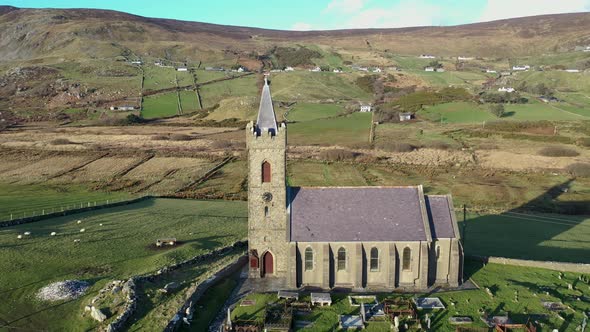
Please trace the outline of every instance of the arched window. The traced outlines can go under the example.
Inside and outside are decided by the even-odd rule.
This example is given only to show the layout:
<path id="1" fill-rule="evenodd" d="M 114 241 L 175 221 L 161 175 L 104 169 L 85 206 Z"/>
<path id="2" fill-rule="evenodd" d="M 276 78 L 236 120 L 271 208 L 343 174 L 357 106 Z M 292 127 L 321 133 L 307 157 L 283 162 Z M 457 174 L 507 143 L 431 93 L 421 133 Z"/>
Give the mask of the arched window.
<path id="1" fill-rule="evenodd" d="M 266 206 L 264 208 L 264 216 L 267 217 L 269 213 L 269 208 L 270 207 Z"/>
<path id="2" fill-rule="evenodd" d="M 337 256 L 337 269 L 338 271 L 347 269 L 346 268 L 346 249 L 343 247 L 342 247 L 338 249 Z"/>
<path id="3" fill-rule="evenodd" d="M 438 260 L 440 257 L 440 246 L 436 246 L 436 259 Z"/>
<path id="4" fill-rule="evenodd" d="M 306 271 L 310 271 L 313 270 L 313 250 L 311 247 L 307 247 L 305 251 L 305 269 Z"/>
<path id="5" fill-rule="evenodd" d="M 375 247 L 373 247 L 370 252 L 370 270 L 373 271 L 378 271 L 379 269 L 379 252 L 377 248 Z"/>
<path id="6" fill-rule="evenodd" d="M 402 262 L 403 260 L 402 266 L 403 270 L 410 270 L 411 268 L 411 250 L 409 247 L 405 247 L 403 251 L 403 257 Z"/>
<path id="7" fill-rule="evenodd" d="M 271 182 L 271 165 L 269 162 L 265 161 L 262 165 L 262 182 L 265 183 Z"/>

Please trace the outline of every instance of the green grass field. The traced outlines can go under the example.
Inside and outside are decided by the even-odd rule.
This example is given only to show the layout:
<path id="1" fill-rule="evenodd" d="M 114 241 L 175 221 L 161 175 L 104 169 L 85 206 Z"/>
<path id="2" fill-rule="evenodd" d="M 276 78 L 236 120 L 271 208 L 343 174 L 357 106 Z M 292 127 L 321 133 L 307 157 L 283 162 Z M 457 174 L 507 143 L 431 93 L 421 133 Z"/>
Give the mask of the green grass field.
<path id="1" fill-rule="evenodd" d="M 289 121 L 294 121 L 298 122 L 303 121 L 308 121 L 318 119 L 334 117 L 340 114 L 344 111 L 343 106 L 336 104 L 323 104 L 301 103 L 297 103 L 294 108 L 289 111 L 288 118 Z"/>
<path id="2" fill-rule="evenodd" d="M 29 184 L 25 185 L 0 183 L 0 221 L 9 220 L 12 213 L 14 219 L 21 218 L 25 216 L 39 215 L 44 212 L 49 213 L 53 211 L 57 211 L 72 209 L 81 205 L 88 206 L 89 201 L 92 206 L 96 201 L 98 205 L 106 203 L 106 201 L 121 200 L 132 198 L 130 194 L 122 192 L 109 192 L 91 191 L 81 185 L 67 185 Z"/>
<path id="3" fill-rule="evenodd" d="M 141 113 L 141 117 L 148 119 L 173 116 L 178 114 L 178 101 L 176 92 L 169 92 L 169 93 L 154 95 L 145 97 L 143 103 L 143 109 Z"/>
<path id="4" fill-rule="evenodd" d="M 144 91 L 153 90 L 158 90 L 162 89 L 169 88 L 176 86 L 175 79 L 176 72 L 174 68 L 167 68 L 149 65 L 143 66 L 144 74 Z"/>
<path id="5" fill-rule="evenodd" d="M 197 83 L 201 83 L 208 82 L 213 80 L 222 78 L 226 77 L 226 73 L 224 72 L 216 71 L 196 70 L 195 72 L 197 79 Z"/>
<path id="6" fill-rule="evenodd" d="M 529 71 L 527 72 L 521 72 L 516 75 L 515 79 L 519 82 L 525 82 L 528 86 L 532 86 L 536 84 L 543 83 L 547 86 L 555 89 L 558 91 L 568 91 L 581 92 L 586 94 L 590 93 L 590 78 L 583 73 L 570 73 L 563 71 Z M 515 86 L 519 84 L 518 82 Z"/>
<path id="7" fill-rule="evenodd" d="M 80 316 L 86 302 L 108 281 L 157 270 L 162 266 L 189 258 L 209 250 L 227 245 L 246 237 L 246 202 L 178 200 L 174 199 L 153 199 L 130 205 L 46 220 L 38 222 L 0 229 L 0 293 L 3 299 L 0 303 L 0 321 L 13 327 L 35 327 L 53 330 L 86 330 L 95 324 Z M 89 293 L 78 300 L 51 304 L 39 303 L 33 296 L 39 289 L 52 282 L 66 279 L 86 280 L 92 284 Z M 152 247 L 155 240 L 161 237 L 176 237 L 181 244 L 174 249 L 156 250 Z M 33 235 L 24 239 L 17 239 L 17 235 L 29 230 Z M 74 239 L 81 239 L 80 244 L 74 244 Z M 51 237 L 50 232 L 57 232 L 57 236 Z M 86 232 L 80 233 L 80 228 L 85 228 Z M 76 220 L 82 220 L 82 224 L 77 224 Z"/>
<path id="8" fill-rule="evenodd" d="M 482 267 L 481 263 L 467 260 L 465 268 L 468 277 L 470 277 L 482 288 L 474 290 L 409 295 L 389 294 L 377 294 L 378 301 L 391 298 L 402 298 L 410 299 L 414 296 L 432 296 L 440 298 L 446 308 L 441 310 L 418 310 L 418 317 L 424 322 L 426 313 L 431 317 L 431 331 L 455 331 L 456 326 L 449 323 L 449 318 L 453 316 L 470 316 L 474 322 L 465 327 L 486 327 L 480 319 L 481 315 L 478 311 L 482 310 L 491 316 L 502 315 L 508 313 L 515 323 L 526 323 L 529 314 L 545 314 L 546 316 L 538 319 L 543 325 L 542 331 L 550 331 L 555 328 L 561 331 L 573 331 L 583 320 L 583 312 L 590 309 L 590 304 L 585 301 L 576 301 L 577 297 L 590 295 L 589 286 L 578 280 L 579 274 L 567 272 L 562 279 L 558 279 L 558 271 L 493 264 L 488 264 Z M 336 330 L 338 326 L 338 316 L 342 314 L 360 315 L 360 309 L 350 305 L 347 293 L 331 293 L 332 306 L 314 307 L 309 315 L 295 315 L 294 319 L 313 322 L 313 327 L 302 329 L 295 329 L 295 331 L 311 331 L 315 332 Z M 279 301 L 275 294 L 266 294 L 254 293 L 245 297 L 256 301 L 256 305 L 248 307 L 237 306 L 232 313 L 233 322 L 238 319 L 263 321 L 265 304 Z M 572 308 L 562 311 L 563 319 L 556 313 L 543 308 L 542 301 L 560 302 Z M 391 330 L 390 323 L 369 321 L 364 330 L 370 332 Z M 309 294 L 304 294 L 299 301 L 309 301 Z M 568 290 L 568 283 L 574 284 L 575 290 Z M 484 288 L 490 289 L 492 296 L 488 295 Z M 410 327 L 410 331 L 418 331 L 417 327 Z M 543 287 L 549 288 L 548 294 L 543 291 Z M 517 300 L 514 293 L 518 293 Z M 401 324 L 405 323 L 402 317 Z"/>
<path id="9" fill-rule="evenodd" d="M 466 102 L 455 102 L 453 103 L 447 103 L 426 107 L 422 110 L 418 112 L 418 115 L 434 122 L 453 123 L 471 123 L 480 122 L 497 119 L 496 117 L 484 108 L 475 104 Z"/>
<path id="10" fill-rule="evenodd" d="M 177 70 L 176 74 L 176 78 L 178 82 L 178 86 L 190 86 L 194 85 L 194 81 L 193 78 L 192 73 L 188 72 L 178 72 Z"/>
<path id="11" fill-rule="evenodd" d="M 256 77 L 252 75 L 247 76 L 215 83 L 204 85 L 200 88 L 200 94 L 202 98 L 203 106 L 206 108 L 211 107 L 218 103 L 223 99 L 230 97 L 241 96 L 258 96 L 259 92 L 256 83 Z"/>
<path id="12" fill-rule="evenodd" d="M 437 87 L 446 87 L 450 85 L 457 86 L 462 86 L 468 88 L 472 86 L 481 84 L 481 82 L 485 81 L 487 77 L 484 73 L 471 72 L 467 72 L 447 71 L 441 73 L 437 72 L 426 72 L 423 70 L 419 70 L 411 73 L 418 76 L 428 83 L 429 85 Z"/>
<path id="13" fill-rule="evenodd" d="M 371 100 L 370 94 L 358 87 L 354 81 L 358 75 L 343 73 L 337 74 L 329 72 L 310 72 L 301 70 L 301 71 L 278 73 L 271 75 L 271 89 L 274 100 L 281 100 L 312 101 L 331 99 L 340 100 L 350 100 L 367 101 Z"/>
<path id="14" fill-rule="evenodd" d="M 371 121 L 371 113 L 355 113 L 345 116 L 327 119 L 319 119 L 311 121 L 301 122 L 291 124 L 288 129 L 289 143 L 295 145 L 330 145 L 353 146 L 368 144 Z"/>
<path id="15" fill-rule="evenodd" d="M 180 92 L 181 105 L 184 113 L 194 112 L 195 111 L 199 110 L 199 105 L 197 96 L 195 91 L 180 91 L 179 94 Z"/>

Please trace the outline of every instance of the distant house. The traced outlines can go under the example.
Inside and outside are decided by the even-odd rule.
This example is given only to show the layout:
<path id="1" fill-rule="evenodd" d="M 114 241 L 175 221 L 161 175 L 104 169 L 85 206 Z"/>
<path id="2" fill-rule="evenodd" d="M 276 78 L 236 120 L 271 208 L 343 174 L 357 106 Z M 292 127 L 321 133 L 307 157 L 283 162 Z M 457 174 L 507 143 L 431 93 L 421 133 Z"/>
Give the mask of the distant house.
<path id="1" fill-rule="evenodd" d="M 131 64 L 136 64 L 140 65 L 143 63 L 141 61 L 137 60 L 133 61 L 131 61 Z"/>
<path id="2" fill-rule="evenodd" d="M 294 70 L 294 68 L 290 66 L 286 66 L 288 67 L 285 67 L 284 71 L 287 72 L 295 71 Z"/>
<path id="3" fill-rule="evenodd" d="M 321 68 L 318 66 L 317 66 L 313 68 L 308 71 L 315 72 L 321 72 Z"/>
<path id="4" fill-rule="evenodd" d="M 135 106 L 125 105 L 123 106 L 111 106 L 110 109 L 112 111 L 132 111 L 136 109 L 136 107 Z"/>
<path id="5" fill-rule="evenodd" d="M 435 68 L 433 67 L 425 67 L 424 71 L 425 70 L 427 72 L 435 72 Z"/>
<path id="6" fill-rule="evenodd" d="M 515 92 L 515 89 L 510 87 L 502 87 L 498 89 L 498 92 L 505 92 L 510 93 Z"/>
<path id="7" fill-rule="evenodd" d="M 282 72 L 282 70 L 278 69 L 274 69 L 270 70 L 271 73 L 275 73 Z"/>
<path id="8" fill-rule="evenodd" d="M 459 56 L 458 59 L 460 61 L 467 61 L 475 59 L 472 57 L 467 57 Z"/>
<path id="9" fill-rule="evenodd" d="M 582 51 L 585 52 L 590 52 L 590 46 L 588 46 Z"/>
<path id="10" fill-rule="evenodd" d="M 438 72 L 445 72 L 445 69 L 441 67 L 442 68 L 436 68 L 435 71 Z"/>
<path id="11" fill-rule="evenodd" d="M 373 69 L 372 72 L 375 73 L 381 73 L 382 71 L 382 69 L 377 67 Z"/>
<path id="12" fill-rule="evenodd" d="M 186 67 L 178 67 L 177 70 L 179 72 L 187 72 L 188 70 L 188 68 Z"/>
<path id="13" fill-rule="evenodd" d="M 360 111 L 362 113 L 371 112 L 372 110 L 372 105 L 368 104 L 361 104 L 359 112 Z"/>
<path id="14" fill-rule="evenodd" d="M 362 67 L 357 65 L 353 65 L 352 68 L 354 70 L 363 71 L 367 72 L 368 70 L 368 68 L 366 67 Z"/>
<path id="15" fill-rule="evenodd" d="M 504 71 L 499 74 L 502 76 L 510 76 L 513 74 L 509 71 Z"/>
<path id="16" fill-rule="evenodd" d="M 436 58 L 435 56 L 426 54 L 423 54 L 419 56 L 419 58 L 426 59 L 432 59 Z"/>
<path id="17" fill-rule="evenodd" d="M 342 70 L 340 68 L 336 68 L 332 70 L 334 71 L 332 72 L 337 73 L 342 73 Z"/>
<path id="18" fill-rule="evenodd" d="M 569 73 L 578 73 L 581 71 L 577 69 L 566 69 L 565 71 Z"/>
<path id="19" fill-rule="evenodd" d="M 388 67 L 387 70 L 390 71 L 399 71 L 402 69 L 397 68 L 399 67 L 393 66 L 392 67 Z"/>
<path id="20" fill-rule="evenodd" d="M 527 71 L 531 68 L 530 67 L 529 65 L 518 66 L 517 64 L 517 66 L 513 66 L 512 69 L 512 70 L 517 71 Z"/>
<path id="21" fill-rule="evenodd" d="M 401 112 L 403 113 L 399 113 L 399 118 L 400 122 L 408 121 L 412 119 L 414 115 L 412 114 L 414 113 L 406 112 Z"/>
<path id="22" fill-rule="evenodd" d="M 226 70 L 222 67 L 206 67 L 205 70 L 208 71 L 224 71 Z"/>
<path id="23" fill-rule="evenodd" d="M 160 67 L 164 65 L 163 64 L 161 61 L 157 61 L 153 63 L 155 64 L 153 65 L 160 66 Z"/>
<path id="24" fill-rule="evenodd" d="M 486 73 L 497 73 L 497 71 L 495 70 L 488 69 L 487 68 Z"/>
<path id="25" fill-rule="evenodd" d="M 546 103 L 553 102 L 557 102 L 561 101 L 557 98 L 553 96 L 540 96 L 539 99 L 540 100 Z"/>

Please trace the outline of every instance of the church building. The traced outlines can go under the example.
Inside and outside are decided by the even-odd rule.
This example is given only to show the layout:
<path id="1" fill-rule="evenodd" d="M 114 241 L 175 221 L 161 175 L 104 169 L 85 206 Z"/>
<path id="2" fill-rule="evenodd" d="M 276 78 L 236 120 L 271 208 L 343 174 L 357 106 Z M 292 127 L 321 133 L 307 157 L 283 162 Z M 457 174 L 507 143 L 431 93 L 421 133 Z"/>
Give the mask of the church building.
<path id="1" fill-rule="evenodd" d="M 272 278 L 287 289 L 313 287 L 325 289 L 340 288 L 374 290 L 424 290 L 434 285 L 456 287 L 462 282 L 463 268 L 463 251 L 451 195 L 425 195 L 421 186 L 367 187 L 288 187 L 286 181 L 286 162 L 287 128 L 285 123 L 278 124 L 275 116 L 269 83 L 265 78 L 256 124 L 252 122 L 247 126 L 248 174 L 248 208 L 249 278 Z"/>

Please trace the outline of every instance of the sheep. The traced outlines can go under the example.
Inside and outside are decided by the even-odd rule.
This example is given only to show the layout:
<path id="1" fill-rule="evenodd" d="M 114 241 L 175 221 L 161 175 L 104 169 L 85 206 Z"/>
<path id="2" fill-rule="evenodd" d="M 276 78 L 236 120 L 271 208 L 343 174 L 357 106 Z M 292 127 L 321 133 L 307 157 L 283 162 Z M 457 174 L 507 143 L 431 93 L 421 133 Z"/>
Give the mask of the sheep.
<path id="1" fill-rule="evenodd" d="M 31 232 L 27 231 L 28 232 L 24 232 L 25 237 L 26 236 L 30 236 L 31 234 Z"/>
<path id="2" fill-rule="evenodd" d="M 74 239 L 74 242 L 75 244 L 80 243 L 80 239 Z"/>
<path id="3" fill-rule="evenodd" d="M 103 226 L 102 222 L 101 224 L 100 222 L 99 226 Z"/>
<path id="4" fill-rule="evenodd" d="M 24 237 L 22 235 L 18 235 L 17 237 L 18 239 L 22 239 Z"/>
<path id="5" fill-rule="evenodd" d="M 58 234 L 55 232 L 51 232 L 50 236 L 51 234 L 51 236 L 55 236 Z"/>
<path id="6" fill-rule="evenodd" d="M 83 221 L 79 220 L 78 219 L 77 224 L 81 224 L 82 222 Z"/>
<path id="7" fill-rule="evenodd" d="M 81 229 L 80 230 L 81 233 L 85 232 L 85 228 L 83 228 Z"/>

